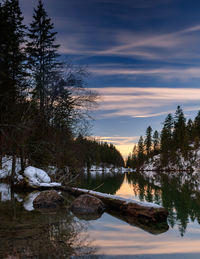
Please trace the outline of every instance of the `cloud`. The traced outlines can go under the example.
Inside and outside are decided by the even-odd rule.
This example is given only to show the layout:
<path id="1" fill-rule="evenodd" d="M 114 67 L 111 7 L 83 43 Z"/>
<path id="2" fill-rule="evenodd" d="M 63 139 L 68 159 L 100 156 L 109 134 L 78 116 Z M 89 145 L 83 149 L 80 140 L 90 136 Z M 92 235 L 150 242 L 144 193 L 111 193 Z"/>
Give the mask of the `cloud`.
<path id="1" fill-rule="evenodd" d="M 200 78 L 200 67 L 179 68 L 176 67 L 172 68 L 151 68 L 153 69 L 145 68 L 141 69 L 135 68 L 129 68 L 129 66 L 119 67 L 113 66 L 113 67 L 104 65 L 106 66 L 104 67 L 100 66 L 92 67 L 90 68 L 90 72 L 96 74 L 96 75 L 105 76 L 117 75 L 124 76 L 152 76 L 170 80 L 176 78 L 174 79 L 184 80 L 182 81 L 188 80 L 192 78 Z"/>
<path id="2" fill-rule="evenodd" d="M 197 25 L 184 28 L 184 29 L 174 31 L 170 32 L 162 32 L 154 31 L 153 29 L 149 32 L 145 30 L 141 32 L 134 32 L 134 34 L 132 30 L 118 30 L 115 35 L 116 46 L 102 50 L 99 54 L 104 55 L 108 55 L 127 56 L 132 57 L 137 56 L 141 56 L 141 58 L 154 59 L 160 59 L 164 57 L 168 59 L 180 58 L 181 59 L 186 58 L 191 58 L 191 54 L 193 53 L 193 59 L 194 57 L 194 51 L 196 54 L 196 49 L 199 45 L 199 36 L 200 26 L 198 23 Z"/>
<path id="3" fill-rule="evenodd" d="M 175 1 L 169 0 L 150 0 L 146 1 L 136 0 L 128 0 L 123 3 L 119 0 L 89 0 L 83 1 L 79 0 L 73 1 L 68 1 L 60 0 L 58 5 L 55 0 L 49 0 L 45 2 L 45 8 L 55 24 L 55 30 L 59 32 L 57 36 L 58 41 L 61 45 L 60 54 L 79 55 L 86 57 L 98 56 L 138 58 L 144 60 L 158 60 L 164 63 L 169 60 L 174 61 L 179 61 L 195 59 L 200 59 L 199 50 L 199 40 L 200 24 L 195 24 L 196 20 L 193 21 L 191 16 L 187 24 L 194 24 L 191 26 L 185 26 L 184 15 L 179 17 L 183 20 L 181 28 L 176 23 L 172 25 L 162 27 L 156 26 L 151 21 L 160 17 L 159 10 L 166 16 L 167 10 L 163 7 Z M 32 0 L 21 0 L 20 2 L 25 18 L 25 22 L 28 23 L 32 20 L 32 13 L 33 9 L 37 4 Z M 134 23 L 139 20 L 138 28 Z M 162 7 L 156 11 L 155 13 L 155 7 Z M 140 9 L 146 8 L 146 10 L 138 11 Z M 165 18 L 170 22 L 169 17 Z M 166 22 L 164 17 L 162 21 Z"/>
<path id="4" fill-rule="evenodd" d="M 96 136 L 94 137 L 100 141 L 102 141 L 114 144 L 116 147 L 120 152 L 124 158 L 127 158 L 128 154 L 132 152 L 133 147 L 135 143 L 137 143 L 139 136 L 126 137 L 124 136 L 103 136 L 105 137 L 100 136 Z"/>
<path id="5" fill-rule="evenodd" d="M 72 54 L 88 56 L 113 56 L 145 59 L 152 60 L 162 60 L 162 62 L 169 60 L 181 60 L 194 58 L 195 59 L 200 58 L 198 53 L 199 43 L 199 37 L 200 25 L 198 24 L 183 29 L 170 32 L 159 32 L 152 29 L 150 32 L 145 30 L 137 32 L 131 29 L 128 30 L 124 28 L 97 28 L 92 25 L 84 25 L 80 24 L 77 26 L 73 25 L 74 31 L 64 34 L 59 37 L 59 41 L 63 47 L 59 50 L 63 54 Z M 63 27 L 66 22 L 64 20 L 59 22 L 59 27 Z M 91 31 L 93 36 L 91 39 Z"/>
<path id="6" fill-rule="evenodd" d="M 176 106 L 180 105 L 184 106 L 185 111 L 194 111 L 200 109 L 200 88 L 154 88 L 124 87 L 108 87 L 106 88 L 93 88 L 90 90 L 94 90 L 100 93 L 101 97 L 101 102 L 96 111 L 96 112 L 101 118 L 126 117 L 137 118 L 154 117 L 164 115 L 169 113 L 173 113 Z"/>
<path id="7" fill-rule="evenodd" d="M 113 143 L 115 145 L 124 145 L 133 144 L 138 138 L 138 136 L 125 137 L 121 136 L 95 136 L 95 138 L 96 138 L 100 141 L 104 141 L 109 143 Z"/>

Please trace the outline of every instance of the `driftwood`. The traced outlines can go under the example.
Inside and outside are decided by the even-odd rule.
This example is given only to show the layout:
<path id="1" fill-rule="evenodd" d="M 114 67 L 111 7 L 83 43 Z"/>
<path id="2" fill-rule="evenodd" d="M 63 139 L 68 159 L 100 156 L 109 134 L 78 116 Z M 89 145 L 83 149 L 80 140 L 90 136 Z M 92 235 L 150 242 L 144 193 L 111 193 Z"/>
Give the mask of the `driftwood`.
<path id="1" fill-rule="evenodd" d="M 64 187 L 63 190 L 71 193 L 76 196 L 78 196 L 82 194 L 89 194 L 94 196 L 102 200 L 105 205 L 107 210 L 120 211 L 122 214 L 127 215 L 134 217 L 138 217 L 142 218 L 147 219 L 153 222 L 166 222 L 168 214 L 167 210 L 164 208 L 158 205 L 152 203 L 135 201 L 134 200 L 126 199 L 117 196 L 88 190 L 84 189 L 68 187 Z"/>

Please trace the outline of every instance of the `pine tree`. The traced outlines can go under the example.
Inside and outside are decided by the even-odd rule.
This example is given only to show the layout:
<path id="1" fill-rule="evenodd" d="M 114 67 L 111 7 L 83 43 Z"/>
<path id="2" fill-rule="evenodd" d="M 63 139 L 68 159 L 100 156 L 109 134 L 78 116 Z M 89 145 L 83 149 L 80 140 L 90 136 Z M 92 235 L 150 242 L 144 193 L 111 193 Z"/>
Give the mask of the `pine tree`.
<path id="1" fill-rule="evenodd" d="M 197 137 L 200 138 L 200 111 L 198 111 L 198 113 L 194 120 L 194 134 L 195 136 L 193 137 Z"/>
<path id="2" fill-rule="evenodd" d="M 169 162 L 172 152 L 171 153 L 172 148 L 172 144 L 173 128 L 173 118 L 171 114 L 167 114 L 169 115 L 165 119 L 163 128 L 161 132 L 161 156 L 162 164 L 165 165 Z"/>
<path id="3" fill-rule="evenodd" d="M 14 180 L 16 157 L 17 149 L 21 149 L 19 142 L 16 142 L 16 138 L 20 136 L 19 125 L 22 121 L 23 113 L 22 106 L 25 102 L 24 93 L 26 86 L 26 80 L 25 63 L 26 57 L 23 50 L 23 45 L 25 42 L 24 38 L 25 34 L 25 27 L 22 23 L 23 19 L 18 0 L 5 0 L 0 7 L 0 81 L 0 128 L 1 126 L 0 135 L 0 158 L 4 152 L 9 153 L 13 157 L 11 177 L 12 183 Z M 3 150 L 2 142 L 4 137 L 4 143 L 6 143 Z"/>
<path id="4" fill-rule="evenodd" d="M 144 165 L 143 164 L 145 160 L 145 148 L 144 141 L 142 136 L 140 136 L 138 143 L 138 166 Z"/>
<path id="5" fill-rule="evenodd" d="M 138 160 L 137 162 L 138 158 L 138 154 L 137 145 L 134 145 L 132 153 L 131 162 L 132 167 L 131 165 L 132 168 L 137 168 Z"/>
<path id="6" fill-rule="evenodd" d="M 188 140 L 191 142 L 194 140 L 195 136 L 194 132 L 195 130 L 194 124 L 192 120 L 190 118 L 187 123 L 187 130 Z"/>
<path id="7" fill-rule="evenodd" d="M 184 116 L 183 110 L 178 106 L 176 111 L 175 114 L 174 128 L 173 137 L 173 143 L 176 150 L 179 149 L 185 155 L 187 154 L 188 146 L 188 139 L 186 127 L 186 120 Z"/>
<path id="8" fill-rule="evenodd" d="M 24 38 L 25 34 L 24 30 L 26 28 L 22 23 L 23 19 L 18 0 L 6 0 L 0 8 L 0 31 L 1 35 L 0 40 L 0 95 L 1 121 L 9 118 L 8 114 L 13 110 L 17 111 L 15 105 L 20 102 L 24 99 L 24 91 L 26 87 L 26 82 L 24 78 L 26 77 L 25 66 L 24 64 L 26 59 L 22 46 L 25 42 Z M 1 117 L 5 114 L 4 118 Z"/>
<path id="9" fill-rule="evenodd" d="M 153 136 L 153 148 L 154 154 L 158 154 L 156 153 L 158 152 L 160 143 L 159 134 L 157 130 L 155 130 Z"/>
<path id="10" fill-rule="evenodd" d="M 131 154 L 130 152 L 126 161 L 126 167 L 128 168 L 133 167 L 131 165 L 132 161 Z"/>
<path id="11" fill-rule="evenodd" d="M 44 8 L 42 0 L 39 0 L 37 8 L 34 11 L 33 17 L 33 21 L 30 25 L 28 36 L 30 40 L 27 45 L 27 50 L 29 58 L 29 67 L 33 74 L 34 83 L 33 88 L 33 97 L 37 100 L 39 100 L 40 110 L 43 114 L 47 104 L 50 85 L 51 80 L 57 72 L 57 66 L 59 66 L 57 59 L 58 55 L 57 52 L 59 45 L 55 43 L 56 37 L 55 39 L 56 32 L 54 32 L 54 26 L 47 14 Z"/>
<path id="12" fill-rule="evenodd" d="M 146 137 L 144 142 L 146 149 L 147 156 L 149 156 L 152 146 L 152 130 L 151 126 L 149 126 L 146 131 Z"/>

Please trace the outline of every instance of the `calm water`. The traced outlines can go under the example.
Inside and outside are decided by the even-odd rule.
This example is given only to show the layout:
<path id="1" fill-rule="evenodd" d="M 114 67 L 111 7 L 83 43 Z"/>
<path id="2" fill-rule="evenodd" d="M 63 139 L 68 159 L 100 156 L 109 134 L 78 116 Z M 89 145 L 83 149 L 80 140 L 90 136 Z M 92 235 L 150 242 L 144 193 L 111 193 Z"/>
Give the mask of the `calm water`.
<path id="1" fill-rule="evenodd" d="M 200 194 L 194 190 L 193 185 L 188 182 L 182 185 L 179 180 L 166 177 L 160 177 L 160 181 L 155 184 L 134 173 L 124 175 L 120 174 L 110 175 L 87 174 L 81 179 L 80 186 L 89 189 L 94 189 L 98 187 L 98 191 L 105 192 L 139 200 L 154 202 L 162 205 L 169 210 L 168 225 L 155 226 L 135 221 L 131 221 L 131 225 L 127 223 L 125 218 L 120 218 L 119 215 L 104 213 L 100 218 L 87 220 L 75 217 L 69 210 L 70 203 L 73 198 L 65 193 L 66 200 L 64 208 L 58 211 L 34 211 L 31 205 L 31 201 L 34 197 L 34 194 L 21 194 L 11 193 L 10 189 L 0 183 L 1 200 L 3 200 L 0 204 L 0 258 L 114 258 L 143 258 L 141 259 L 161 258 L 165 259 L 172 258 L 192 258 L 200 258 Z"/>

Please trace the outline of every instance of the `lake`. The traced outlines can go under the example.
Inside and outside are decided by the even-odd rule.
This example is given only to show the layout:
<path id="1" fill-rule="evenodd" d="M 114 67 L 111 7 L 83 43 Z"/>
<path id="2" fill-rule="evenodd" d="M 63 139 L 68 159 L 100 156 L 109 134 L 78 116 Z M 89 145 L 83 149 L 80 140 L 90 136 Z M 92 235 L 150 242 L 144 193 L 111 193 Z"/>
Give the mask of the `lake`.
<path id="1" fill-rule="evenodd" d="M 39 211 L 33 210 L 32 203 L 35 193 L 12 193 L 8 185 L 4 184 L 0 184 L 1 199 L 0 208 L 0 258 L 115 258 L 135 258 L 142 259 L 161 258 L 165 259 L 172 258 L 191 258 L 200 258 L 200 194 L 191 182 L 181 183 L 178 178 L 170 177 L 166 175 L 159 177 L 159 182 L 153 182 L 137 173 L 116 174 L 102 174 L 94 173 L 92 174 L 86 174 L 80 179 L 79 186 L 84 188 L 95 189 L 98 191 L 118 195 L 127 198 L 132 198 L 137 200 L 153 202 L 164 206 L 169 212 L 168 221 L 168 225 L 160 226 L 154 226 L 133 220 L 130 224 L 118 215 L 105 213 L 100 218 L 78 218 L 70 212 L 69 207 L 73 197 L 66 193 L 62 194 L 66 197 L 65 207 L 57 211 Z"/>

